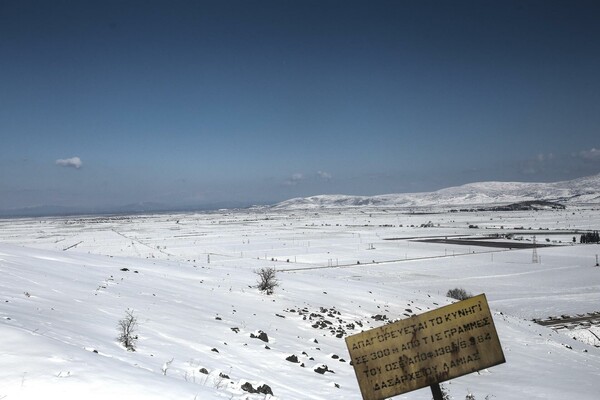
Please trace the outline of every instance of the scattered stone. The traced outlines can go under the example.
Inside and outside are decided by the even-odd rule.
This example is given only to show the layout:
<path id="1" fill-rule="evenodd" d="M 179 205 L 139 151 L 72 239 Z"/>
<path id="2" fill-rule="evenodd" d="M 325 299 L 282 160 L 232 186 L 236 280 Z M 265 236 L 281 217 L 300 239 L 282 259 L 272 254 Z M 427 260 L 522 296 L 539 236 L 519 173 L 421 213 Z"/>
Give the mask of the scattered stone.
<path id="1" fill-rule="evenodd" d="M 384 321 L 388 319 L 389 318 L 385 315 L 378 314 L 370 317 L 376 321 Z"/>
<path id="2" fill-rule="evenodd" d="M 329 372 L 334 373 L 334 371 L 330 370 L 327 365 L 323 364 L 321 364 L 314 368 L 314 372 L 321 374 L 325 374 L 325 372 Z"/>
<path id="3" fill-rule="evenodd" d="M 121 268 L 120 270 L 124 272 L 126 272 L 130 270 L 127 268 Z"/>
<path id="4" fill-rule="evenodd" d="M 264 332 L 260 330 L 258 332 L 258 336 L 253 333 L 250 334 L 250 338 L 253 338 L 261 340 L 268 343 L 269 342 L 268 335 Z"/>
<path id="5" fill-rule="evenodd" d="M 241 387 L 242 390 L 249 393 L 256 393 L 267 394 L 273 396 L 273 391 L 267 384 L 261 385 L 255 389 L 254 388 L 250 382 L 245 382 Z"/>
<path id="6" fill-rule="evenodd" d="M 271 388 L 266 384 L 264 384 L 256 388 L 257 393 L 266 394 L 264 395 L 269 395 L 273 396 L 274 395 Z"/>
<path id="7" fill-rule="evenodd" d="M 218 316 L 214 318 L 216 319 L 214 320 L 220 320 L 218 321 L 222 320 L 222 318 Z"/>
<path id="8" fill-rule="evenodd" d="M 230 379 L 230 377 L 228 375 L 221 372 L 220 374 L 219 372 L 219 377 L 226 379 Z"/>
<path id="9" fill-rule="evenodd" d="M 241 386 L 241 389 L 247 392 L 252 393 L 257 393 L 257 391 L 248 381 Z"/>
<path id="10" fill-rule="evenodd" d="M 200 373 L 208 375 L 209 373 L 209 371 L 205 368 L 200 368 L 199 371 Z"/>
<path id="11" fill-rule="evenodd" d="M 299 361 L 297 356 L 295 355 L 291 355 L 286 358 L 286 362 L 287 361 L 294 363 L 298 363 Z"/>
<path id="12" fill-rule="evenodd" d="M 214 352 L 219 353 L 219 352 L 216 348 L 212 348 L 211 351 Z"/>
<path id="13" fill-rule="evenodd" d="M 230 328 L 233 332 L 238 333 L 239 333 L 240 329 L 236 327 L 231 327 L 233 328 Z"/>

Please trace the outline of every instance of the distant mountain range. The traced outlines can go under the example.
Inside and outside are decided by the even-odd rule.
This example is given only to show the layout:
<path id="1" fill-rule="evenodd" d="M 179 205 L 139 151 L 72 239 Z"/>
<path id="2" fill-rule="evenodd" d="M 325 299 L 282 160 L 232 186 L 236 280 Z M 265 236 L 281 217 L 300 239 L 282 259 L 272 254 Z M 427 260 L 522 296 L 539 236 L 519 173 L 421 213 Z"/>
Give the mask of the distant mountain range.
<path id="1" fill-rule="evenodd" d="M 278 210 L 360 207 L 366 206 L 375 207 L 415 208 L 420 207 L 483 207 L 495 205 L 511 205 L 515 203 L 538 201 L 548 201 L 566 204 L 600 204 L 600 174 L 593 176 L 553 183 L 493 182 L 482 182 L 447 188 L 432 192 L 416 193 L 391 194 L 372 196 L 330 195 L 321 195 L 303 198 L 295 198 L 270 206 L 255 206 L 259 208 L 266 208 Z M 159 213 L 214 210 L 221 209 L 245 208 L 249 205 L 241 202 L 230 201 L 200 206 L 172 206 L 156 203 L 140 203 L 109 207 L 77 207 L 43 206 L 4 210 L 0 210 L 0 217 L 29 217 L 52 216 L 122 214 Z M 519 209 L 518 205 L 510 208 Z"/>
<path id="2" fill-rule="evenodd" d="M 498 204 L 507 204 L 531 201 L 549 201 L 567 204 L 600 204 L 600 174 L 592 176 L 566 181 L 551 183 L 495 182 L 484 182 L 467 184 L 460 186 L 447 188 L 432 192 L 421 193 L 393 194 L 370 196 L 322 195 L 303 198 L 295 198 L 274 205 L 273 209 L 309 209 L 355 207 L 367 206 L 376 207 L 431 207 L 440 206 L 449 207 L 476 206 Z"/>
<path id="3" fill-rule="evenodd" d="M 240 202 L 230 201 L 199 206 L 187 205 L 175 206 L 159 203 L 146 202 L 129 204 L 120 206 L 92 207 L 74 207 L 56 206 L 52 205 L 0 210 L 0 217 L 11 218 L 21 218 L 51 216 L 103 215 L 121 215 L 144 214 L 153 214 L 175 212 L 206 211 L 219 209 L 223 208 L 228 209 L 248 207 L 248 204 Z"/>

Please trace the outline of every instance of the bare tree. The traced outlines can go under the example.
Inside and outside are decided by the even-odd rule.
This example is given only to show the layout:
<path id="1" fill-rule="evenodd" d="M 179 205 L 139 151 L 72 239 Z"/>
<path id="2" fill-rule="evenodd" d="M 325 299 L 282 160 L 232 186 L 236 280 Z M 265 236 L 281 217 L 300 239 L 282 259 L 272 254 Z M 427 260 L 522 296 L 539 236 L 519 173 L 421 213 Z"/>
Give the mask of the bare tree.
<path id="1" fill-rule="evenodd" d="M 265 267 L 255 271 L 258 276 L 257 286 L 260 291 L 264 292 L 268 295 L 273 294 L 275 287 L 279 286 L 279 283 L 276 277 L 276 269 L 273 267 Z"/>
<path id="2" fill-rule="evenodd" d="M 167 372 L 170 366 L 174 360 L 174 358 L 173 358 L 170 360 L 165 362 L 163 365 L 161 370 L 166 377 L 167 373 Z"/>
<path id="3" fill-rule="evenodd" d="M 132 310 L 127 310 L 124 318 L 119 321 L 117 327 L 119 335 L 118 334 L 117 340 L 129 351 L 135 351 L 135 345 L 138 338 L 136 333 L 138 326 L 137 317 L 135 317 Z"/>

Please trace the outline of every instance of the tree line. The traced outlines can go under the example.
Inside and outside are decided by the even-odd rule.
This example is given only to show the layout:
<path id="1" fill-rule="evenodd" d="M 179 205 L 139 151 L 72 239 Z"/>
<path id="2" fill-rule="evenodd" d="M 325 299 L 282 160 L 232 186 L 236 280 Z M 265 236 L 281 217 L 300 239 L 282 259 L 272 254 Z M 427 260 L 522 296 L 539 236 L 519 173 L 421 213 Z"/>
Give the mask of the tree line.
<path id="1" fill-rule="evenodd" d="M 580 238 L 580 243 L 600 243 L 600 239 L 599 232 L 597 231 L 592 231 L 594 232 L 590 232 L 582 234 Z"/>

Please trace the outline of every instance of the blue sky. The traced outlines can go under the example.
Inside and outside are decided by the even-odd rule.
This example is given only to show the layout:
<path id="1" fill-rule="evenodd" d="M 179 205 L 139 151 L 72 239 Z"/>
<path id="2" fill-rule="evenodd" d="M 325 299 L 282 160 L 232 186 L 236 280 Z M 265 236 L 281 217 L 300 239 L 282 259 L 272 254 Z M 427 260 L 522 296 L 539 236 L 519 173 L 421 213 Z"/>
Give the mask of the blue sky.
<path id="1" fill-rule="evenodd" d="M 294 197 L 333 193 L 370 195 L 387 193 L 427 191 L 477 181 L 556 181 L 600 173 L 600 3 L 593 1 L 68 1 L 0 1 L 0 210 L 44 205 L 103 207 L 142 202 L 197 206 L 227 203 L 271 203 Z"/>

